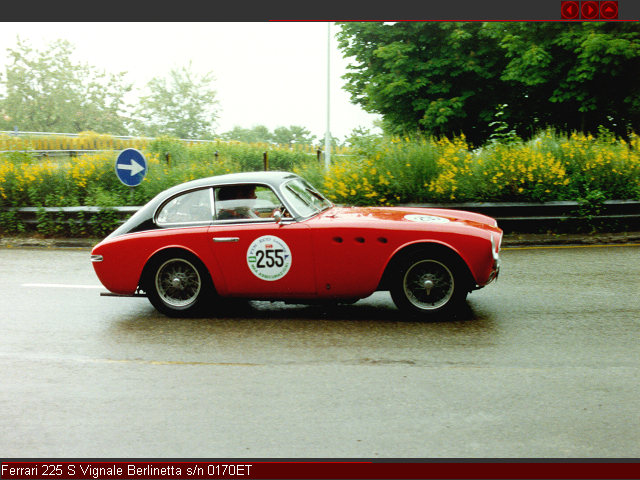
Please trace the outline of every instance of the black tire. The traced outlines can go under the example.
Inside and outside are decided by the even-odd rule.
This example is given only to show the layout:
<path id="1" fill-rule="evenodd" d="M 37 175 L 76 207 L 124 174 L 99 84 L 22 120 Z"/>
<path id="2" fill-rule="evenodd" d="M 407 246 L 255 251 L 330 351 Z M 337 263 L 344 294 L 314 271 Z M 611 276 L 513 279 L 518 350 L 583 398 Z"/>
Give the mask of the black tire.
<path id="1" fill-rule="evenodd" d="M 453 254 L 427 250 L 420 250 L 407 255 L 399 261 L 392 275 L 390 289 L 391 296 L 397 307 L 404 312 L 413 316 L 435 319 L 454 313 L 463 305 L 469 290 L 468 274 L 466 276 L 462 261 Z"/>
<path id="2" fill-rule="evenodd" d="M 213 286 L 208 272 L 200 260 L 185 252 L 172 252 L 153 259 L 146 270 L 146 277 L 144 283 L 144 288 L 151 303 L 159 312 L 172 317 L 187 317 L 202 313 L 209 304 L 215 294 Z"/>

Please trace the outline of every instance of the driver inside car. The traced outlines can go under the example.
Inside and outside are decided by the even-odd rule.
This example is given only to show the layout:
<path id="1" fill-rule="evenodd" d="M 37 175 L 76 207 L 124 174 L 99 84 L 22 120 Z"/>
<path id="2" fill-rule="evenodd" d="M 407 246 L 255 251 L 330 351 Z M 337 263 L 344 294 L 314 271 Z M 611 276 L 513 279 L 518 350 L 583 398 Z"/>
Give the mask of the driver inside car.
<path id="1" fill-rule="evenodd" d="M 217 219 L 221 220 L 228 219 L 246 219 L 259 217 L 252 211 L 253 201 L 257 198 L 255 193 L 256 185 L 237 185 L 221 187 L 218 192 L 217 199 Z"/>

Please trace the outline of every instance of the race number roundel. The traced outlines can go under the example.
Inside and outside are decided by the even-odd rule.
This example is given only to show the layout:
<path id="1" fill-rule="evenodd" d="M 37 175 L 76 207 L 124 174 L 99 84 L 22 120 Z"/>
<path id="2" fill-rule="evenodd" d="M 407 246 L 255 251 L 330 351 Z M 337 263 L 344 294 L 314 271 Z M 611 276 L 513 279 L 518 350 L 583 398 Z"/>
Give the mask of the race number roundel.
<path id="1" fill-rule="evenodd" d="M 289 270 L 292 260 L 291 252 L 287 244 L 281 239 L 275 236 L 266 235 L 258 238 L 252 242 L 247 251 L 247 263 L 252 273 L 259 278 L 266 281 L 274 281 L 283 278 Z"/>

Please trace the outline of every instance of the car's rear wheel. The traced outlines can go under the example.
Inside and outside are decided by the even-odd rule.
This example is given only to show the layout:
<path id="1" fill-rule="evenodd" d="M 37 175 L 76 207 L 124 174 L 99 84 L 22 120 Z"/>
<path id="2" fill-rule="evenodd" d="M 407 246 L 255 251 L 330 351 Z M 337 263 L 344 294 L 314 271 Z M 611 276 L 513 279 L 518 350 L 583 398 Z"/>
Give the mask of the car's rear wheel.
<path id="1" fill-rule="evenodd" d="M 452 255 L 427 251 L 418 251 L 408 255 L 400 261 L 394 273 L 390 290 L 392 298 L 398 308 L 409 314 L 435 318 L 451 312 L 463 304 L 468 292 L 464 271 L 458 259 Z"/>
<path id="2" fill-rule="evenodd" d="M 149 300 L 158 311 L 170 316 L 191 316 L 202 311 L 213 294 L 213 288 L 208 273 L 200 261 L 193 256 L 181 253 L 168 254 L 153 260 L 149 267 L 145 286 Z"/>

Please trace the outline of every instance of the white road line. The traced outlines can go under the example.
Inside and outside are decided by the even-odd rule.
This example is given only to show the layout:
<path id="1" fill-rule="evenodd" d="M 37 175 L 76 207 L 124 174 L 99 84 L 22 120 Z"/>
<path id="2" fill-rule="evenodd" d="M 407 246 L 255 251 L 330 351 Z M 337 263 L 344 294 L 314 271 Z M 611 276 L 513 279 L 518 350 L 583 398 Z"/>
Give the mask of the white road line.
<path id="1" fill-rule="evenodd" d="M 56 284 L 34 283 L 26 283 L 21 285 L 22 287 L 35 288 L 58 288 L 81 289 L 104 289 L 104 287 L 100 285 L 84 285 L 62 284 Z"/>
<path id="2" fill-rule="evenodd" d="M 578 245 L 560 245 L 518 246 L 505 246 L 500 249 L 502 250 L 523 250 L 546 249 L 568 249 L 591 248 L 601 248 L 624 247 L 635 247 L 640 246 L 640 244 L 636 243 L 622 243 L 618 244 L 600 244 Z"/>

